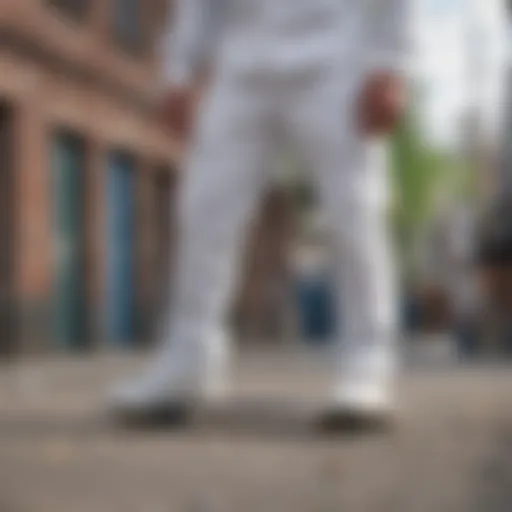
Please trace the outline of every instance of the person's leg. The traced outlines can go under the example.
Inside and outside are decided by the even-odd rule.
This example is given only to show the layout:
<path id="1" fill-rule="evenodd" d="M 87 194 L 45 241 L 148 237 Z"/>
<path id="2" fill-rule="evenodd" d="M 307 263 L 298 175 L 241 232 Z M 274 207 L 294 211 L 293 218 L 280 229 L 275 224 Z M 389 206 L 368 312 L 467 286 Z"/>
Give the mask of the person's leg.
<path id="1" fill-rule="evenodd" d="M 220 336 L 236 276 L 244 228 L 249 220 L 266 180 L 268 166 L 267 159 L 272 152 L 271 107 L 264 94 L 246 85 L 217 84 L 206 103 L 200 122 L 196 144 L 192 148 L 190 159 L 183 169 L 183 181 L 178 211 L 178 251 L 170 304 L 160 336 L 162 344 L 155 361 L 141 378 L 122 386 L 114 392 L 113 403 L 121 408 L 132 409 L 143 408 L 196 397 L 207 390 L 209 372 L 222 368 L 222 359 L 226 356 Z"/>
<path id="2" fill-rule="evenodd" d="M 394 273 L 386 223 L 388 191 L 385 160 L 385 148 L 382 142 L 369 142 L 358 132 L 354 104 L 356 86 L 346 82 L 340 72 L 339 77 L 319 80 L 296 95 L 290 107 L 290 125 L 296 141 L 318 181 L 326 213 L 333 235 L 341 333 L 340 356 L 337 364 L 338 380 L 335 391 L 337 404 L 341 407 L 352 407 L 363 412 L 379 412 L 390 407 L 392 378 L 395 372 L 397 353 L 397 302 Z"/>

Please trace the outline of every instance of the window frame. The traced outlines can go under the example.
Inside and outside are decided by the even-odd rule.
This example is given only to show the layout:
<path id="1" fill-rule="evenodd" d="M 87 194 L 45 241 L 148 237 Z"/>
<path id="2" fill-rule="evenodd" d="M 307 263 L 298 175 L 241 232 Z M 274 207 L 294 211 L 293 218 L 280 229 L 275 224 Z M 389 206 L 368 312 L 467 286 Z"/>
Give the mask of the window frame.
<path id="1" fill-rule="evenodd" d="M 81 24 L 85 24 L 88 20 L 92 11 L 93 4 L 93 0 L 78 0 L 81 3 L 77 4 L 77 0 L 71 1 L 67 0 L 47 0 L 45 2 L 50 9 L 59 15 L 75 23 Z M 78 5 L 81 7 L 73 7 Z"/>
<path id="2" fill-rule="evenodd" d="M 147 56 L 151 48 L 150 39 L 150 31 L 148 30 L 147 15 L 148 11 L 147 6 L 147 1 L 141 0 L 112 0 L 111 5 L 110 17 L 111 37 L 116 47 L 126 54 L 136 58 L 143 58 Z M 127 26 L 123 27 L 120 16 L 121 8 L 127 1 L 135 2 L 137 24 L 127 28 Z"/>

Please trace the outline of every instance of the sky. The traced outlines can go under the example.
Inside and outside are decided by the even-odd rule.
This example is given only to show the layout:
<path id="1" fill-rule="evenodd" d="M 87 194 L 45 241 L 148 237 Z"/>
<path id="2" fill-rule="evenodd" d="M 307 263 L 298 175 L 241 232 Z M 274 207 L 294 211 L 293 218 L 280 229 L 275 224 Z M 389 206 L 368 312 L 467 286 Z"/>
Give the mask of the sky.
<path id="1" fill-rule="evenodd" d="M 413 53 L 412 66 L 420 94 L 420 110 L 427 134 L 432 141 L 438 144 L 450 146 L 456 145 L 461 134 L 461 116 L 469 103 L 477 101 L 482 106 L 487 131 L 496 125 L 496 115 L 503 97 L 500 86 L 503 82 L 503 72 L 507 56 L 508 25 L 505 21 L 503 0 L 414 0 L 413 32 L 415 47 Z M 471 70 L 475 70 L 473 76 L 478 76 L 479 80 L 471 79 Z"/>

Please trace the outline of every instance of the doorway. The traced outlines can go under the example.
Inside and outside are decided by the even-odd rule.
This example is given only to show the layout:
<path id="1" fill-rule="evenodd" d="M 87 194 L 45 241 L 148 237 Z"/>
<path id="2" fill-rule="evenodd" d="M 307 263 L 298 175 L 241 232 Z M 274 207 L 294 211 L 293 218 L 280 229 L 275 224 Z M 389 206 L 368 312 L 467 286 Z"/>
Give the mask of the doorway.
<path id="1" fill-rule="evenodd" d="M 114 151 L 109 155 L 108 184 L 108 254 L 107 313 L 109 338 L 116 344 L 123 346 L 132 346 L 136 339 L 136 319 L 135 296 L 136 292 L 135 265 L 135 158 L 126 152 Z"/>
<path id="2" fill-rule="evenodd" d="M 55 338 L 60 347 L 74 350 L 84 348 L 87 342 L 87 313 L 85 251 L 85 191 L 86 145 L 84 138 L 77 134 L 63 130 L 57 132 L 54 138 L 52 156 L 54 223 L 55 278 L 54 283 L 55 312 L 54 325 Z"/>

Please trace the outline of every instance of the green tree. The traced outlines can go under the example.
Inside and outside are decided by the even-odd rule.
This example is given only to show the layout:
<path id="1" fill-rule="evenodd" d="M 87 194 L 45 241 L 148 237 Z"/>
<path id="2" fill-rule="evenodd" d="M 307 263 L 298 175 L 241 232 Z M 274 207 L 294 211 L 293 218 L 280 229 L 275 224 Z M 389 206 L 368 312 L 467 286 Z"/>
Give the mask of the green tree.
<path id="1" fill-rule="evenodd" d="M 436 212 L 436 207 L 441 190 L 447 194 L 467 186 L 464 182 L 465 173 L 454 157 L 445 153 L 429 144 L 421 130 L 416 113 L 412 110 L 408 113 L 393 140 L 392 147 L 392 158 L 393 200 L 392 217 L 402 269 L 407 277 L 413 276 L 417 269 L 419 246 Z"/>

